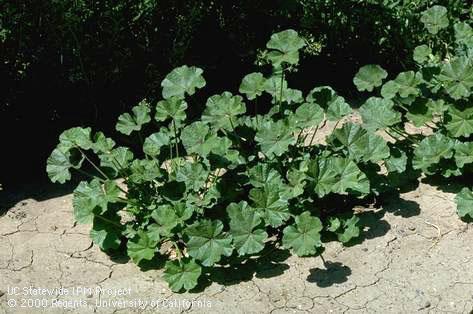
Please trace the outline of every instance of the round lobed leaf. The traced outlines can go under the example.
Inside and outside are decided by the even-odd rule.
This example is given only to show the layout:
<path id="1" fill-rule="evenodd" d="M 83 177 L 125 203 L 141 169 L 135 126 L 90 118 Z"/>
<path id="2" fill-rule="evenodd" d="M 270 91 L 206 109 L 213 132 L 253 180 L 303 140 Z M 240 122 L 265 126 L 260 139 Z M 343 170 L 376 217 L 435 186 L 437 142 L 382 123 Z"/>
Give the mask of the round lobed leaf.
<path id="1" fill-rule="evenodd" d="M 371 92 L 376 87 L 381 86 L 383 80 L 388 76 L 387 72 L 383 68 L 378 65 L 372 64 L 361 67 L 355 76 L 353 81 L 359 91 L 367 91 Z"/>
<path id="2" fill-rule="evenodd" d="M 203 88 L 206 84 L 206 82 L 202 75 L 203 74 L 203 70 L 197 67 L 193 66 L 190 67 L 184 64 L 183 66 L 176 68 L 169 73 L 161 83 L 162 88 L 163 88 L 162 92 L 163 98 L 168 99 L 175 96 L 179 99 L 184 99 L 186 94 L 190 96 L 194 94 L 197 89 Z"/>

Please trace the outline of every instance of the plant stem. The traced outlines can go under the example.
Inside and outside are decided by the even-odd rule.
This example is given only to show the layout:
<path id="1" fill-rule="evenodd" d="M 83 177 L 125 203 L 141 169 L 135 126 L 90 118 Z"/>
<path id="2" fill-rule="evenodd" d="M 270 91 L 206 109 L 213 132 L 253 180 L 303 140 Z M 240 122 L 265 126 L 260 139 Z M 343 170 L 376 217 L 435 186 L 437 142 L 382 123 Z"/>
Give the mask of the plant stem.
<path id="1" fill-rule="evenodd" d="M 96 217 L 115 226 L 121 228 L 122 228 L 122 225 L 111 220 L 99 215 L 95 215 L 94 217 Z"/>
<path id="2" fill-rule="evenodd" d="M 232 130 L 233 132 L 235 128 L 232 120 L 230 116 L 228 116 L 230 124 L 232 128 Z"/>
<path id="3" fill-rule="evenodd" d="M 98 166 L 93 163 L 83 151 L 77 146 L 76 147 L 85 159 L 99 172 L 102 176 L 108 180 L 110 180 L 110 179 Z"/>
<path id="4" fill-rule="evenodd" d="M 333 129 L 334 130 L 336 130 L 340 122 L 340 120 L 338 120 L 335 125 Z"/>
<path id="5" fill-rule="evenodd" d="M 178 159 L 179 157 L 178 141 L 178 139 L 176 127 L 175 120 L 173 119 L 172 121 L 173 127 L 175 138 L 175 143 L 176 155 Z"/>
<path id="6" fill-rule="evenodd" d="M 280 85 L 281 83 L 280 89 L 279 106 L 279 110 L 281 110 L 282 101 L 283 91 L 284 75 L 284 69 L 282 66 L 281 79 Z"/>
<path id="7" fill-rule="evenodd" d="M 324 259 L 322 254 L 320 254 L 320 256 L 323 262 L 325 268 L 326 267 L 327 269 L 327 264 L 325 260 L 326 259 Z"/>
<path id="8" fill-rule="evenodd" d="M 177 244 L 174 240 L 173 243 L 173 245 L 176 250 L 178 260 L 180 261 L 182 257 L 182 253 Z"/>
<path id="9" fill-rule="evenodd" d="M 395 132 L 397 134 L 401 136 L 406 140 L 412 144 L 416 145 L 417 143 L 410 138 L 409 135 L 406 135 L 401 132 L 395 128 L 389 127 L 390 130 Z M 387 131 L 387 129 L 384 131 L 389 135 L 397 140 L 399 140 L 399 139 L 395 137 Z"/>
<path id="10" fill-rule="evenodd" d="M 317 125 L 313 133 L 310 141 L 309 146 L 312 146 L 313 142 L 313 141 L 318 130 L 319 129 L 319 125 Z"/>
<path id="11" fill-rule="evenodd" d="M 298 134 L 296 138 L 296 146 L 298 144 L 302 133 L 303 133 L 303 129 L 301 129 L 301 130 Z"/>
<path id="12" fill-rule="evenodd" d="M 399 135 L 405 138 L 406 139 L 408 139 L 408 135 L 405 134 L 396 128 L 392 127 L 389 127 L 389 129 L 393 131 Z"/>
<path id="13" fill-rule="evenodd" d="M 257 97 L 255 97 L 255 110 L 256 122 L 258 126 L 259 124 L 258 114 L 258 110 L 257 105 L 258 107 L 257 101 Z"/>
<path id="14" fill-rule="evenodd" d="M 145 146 L 144 145 L 144 143 L 141 131 L 141 129 L 138 133 L 139 141 L 140 139 L 141 147 Z M 145 153 L 145 157 L 148 161 L 149 160 L 149 156 Z"/>

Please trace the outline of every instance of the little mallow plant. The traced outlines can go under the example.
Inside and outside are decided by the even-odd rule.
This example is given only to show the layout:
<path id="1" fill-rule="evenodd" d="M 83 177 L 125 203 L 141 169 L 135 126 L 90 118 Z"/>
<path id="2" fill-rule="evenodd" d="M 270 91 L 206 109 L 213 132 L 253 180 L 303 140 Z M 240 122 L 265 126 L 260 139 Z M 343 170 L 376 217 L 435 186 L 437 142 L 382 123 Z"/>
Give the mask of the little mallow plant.
<path id="1" fill-rule="evenodd" d="M 257 259 L 268 249 L 282 247 L 299 256 L 312 256 L 320 253 L 325 239 L 337 239 L 345 244 L 360 235 L 360 220 L 349 205 L 369 200 L 386 189 L 385 179 L 389 174 L 403 172 L 405 155 L 374 132 L 386 126 L 396 132 L 402 114 L 391 110 L 394 105 L 389 98 L 372 98 L 362 109 L 363 116 L 375 115 L 383 119 L 361 125 L 346 121 L 352 110 L 343 97 L 327 86 L 316 87 L 305 96 L 300 90 L 290 88 L 287 79 L 297 67 L 305 42 L 294 29 L 272 34 L 263 57 L 273 66 L 270 76 L 254 71 L 243 78 L 237 96 L 227 91 L 207 98 L 205 111 L 197 118 L 190 120 L 188 114 L 192 96 L 206 85 L 203 70 L 194 66 L 181 66 L 171 71 L 162 82 L 162 99 L 154 105 L 145 100 L 119 117 L 115 129 L 143 147 L 141 151 L 134 151 L 89 128 L 76 127 L 65 131 L 59 136 L 59 143 L 47 160 L 47 173 L 53 182 L 66 183 L 75 171 L 90 179 L 80 182 L 74 191 L 73 202 L 75 221 L 91 225 L 90 237 L 104 251 L 124 251 L 136 265 L 157 258 L 166 259 L 163 276 L 173 291 L 191 290 L 197 286 L 199 279 L 213 268 Z M 387 75 L 375 66 L 365 70 L 370 73 L 358 76 L 357 85 L 371 91 Z M 328 119 L 338 126 L 323 142 L 318 140 L 318 131 Z M 389 166 L 387 171 L 379 171 L 381 163 Z M 414 84 L 416 74 L 407 82 Z M 462 97 L 466 93 L 453 91 Z"/>
<path id="2" fill-rule="evenodd" d="M 454 178 L 463 178 L 463 186 L 455 198 L 458 216 L 473 219 L 473 196 L 472 185 L 468 178 L 473 172 L 473 29 L 470 20 L 451 23 L 447 8 L 436 5 L 423 12 L 421 19 L 426 29 L 426 42 L 413 50 L 413 59 L 417 64 L 416 69 L 400 73 L 391 79 L 383 82 L 389 74 L 378 65 L 366 65 L 361 68 L 354 79 L 354 83 L 360 91 L 376 92 L 378 96 L 370 97 L 359 109 L 363 122 L 363 127 L 370 130 L 383 129 L 396 140 L 396 144 L 386 162 L 387 167 L 402 172 L 412 170 L 418 171 L 428 177 L 443 176 L 452 182 Z M 416 135 L 406 132 L 408 124 L 423 130 L 425 135 Z"/>

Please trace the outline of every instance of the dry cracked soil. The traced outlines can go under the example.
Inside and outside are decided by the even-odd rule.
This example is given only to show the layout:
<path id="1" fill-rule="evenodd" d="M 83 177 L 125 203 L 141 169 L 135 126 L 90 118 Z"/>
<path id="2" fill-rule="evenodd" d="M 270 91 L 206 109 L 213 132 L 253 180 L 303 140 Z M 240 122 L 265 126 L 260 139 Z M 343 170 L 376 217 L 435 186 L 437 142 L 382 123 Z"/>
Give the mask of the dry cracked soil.
<path id="1" fill-rule="evenodd" d="M 326 263 L 319 257 L 303 258 L 292 257 L 284 251 L 273 251 L 266 261 L 233 269 L 221 269 L 212 275 L 212 280 L 193 293 L 176 294 L 171 292 L 161 277 L 161 271 L 155 267 L 139 268 L 122 257 L 110 257 L 93 245 L 88 234 L 89 226 L 74 224 L 70 194 L 43 200 L 25 199 L 12 204 L 0 219 L 0 313 L 150 313 L 154 312 L 173 313 L 412 313 L 473 313 L 473 227 L 457 218 L 453 201 L 453 194 L 421 182 L 416 190 L 402 194 L 396 199 L 388 200 L 382 209 L 363 209 L 364 227 L 362 239 L 347 248 L 335 241 L 328 242 L 323 256 Z M 54 292 L 60 295 L 37 295 L 28 288 L 64 289 Z"/>
<path id="2" fill-rule="evenodd" d="M 170 291 L 162 278 L 158 262 L 147 264 L 141 269 L 123 257 L 106 255 L 93 245 L 88 235 L 90 226 L 75 224 L 73 220 L 72 195 L 56 187 L 28 187 L 21 193 L 0 195 L 0 313 L 185 313 L 432 313 L 473 313 L 473 224 L 460 220 L 455 211 L 453 188 L 422 182 L 416 188 L 391 199 L 383 200 L 383 208 L 358 208 L 363 229 L 360 239 L 347 247 L 336 241 L 326 242 L 323 257 L 297 258 L 282 250 L 269 252 L 261 261 L 216 270 L 205 278 L 199 288 L 191 293 L 177 294 Z M 321 129 L 320 140 L 329 132 L 329 127 Z"/>

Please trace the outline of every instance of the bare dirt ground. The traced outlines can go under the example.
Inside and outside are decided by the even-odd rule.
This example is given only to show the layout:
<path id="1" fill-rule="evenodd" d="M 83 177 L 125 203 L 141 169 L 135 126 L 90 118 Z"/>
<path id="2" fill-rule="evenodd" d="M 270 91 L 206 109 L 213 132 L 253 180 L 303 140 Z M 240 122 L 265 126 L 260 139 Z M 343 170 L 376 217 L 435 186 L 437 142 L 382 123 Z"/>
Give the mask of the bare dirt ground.
<path id="1" fill-rule="evenodd" d="M 110 258 L 90 242 L 87 225 L 77 225 L 73 222 L 71 194 L 42 201 L 26 199 L 13 206 L 0 220 L 0 313 L 71 313 L 156 312 L 245 313 L 400 313 L 471 313 L 473 306 L 473 228 L 457 217 L 452 200 L 454 195 L 422 183 L 416 190 L 402 195 L 384 208 L 375 210 L 368 209 L 362 214 L 376 218 L 366 226 L 362 239 L 355 245 L 344 247 L 339 242 L 328 242 L 324 253 L 325 265 L 320 257 L 306 258 L 291 257 L 284 253 L 274 253 L 269 261 L 249 271 L 242 269 L 223 270 L 218 280 L 194 293 L 173 294 L 160 277 L 161 271 L 153 268 L 143 271 L 123 258 Z M 12 295 L 12 289 L 32 286 L 51 289 L 65 287 L 71 292 L 73 287 L 91 288 L 97 290 L 65 296 L 36 296 Z M 143 308 L 113 304 L 108 307 L 96 307 L 97 300 L 140 300 L 149 304 Z M 45 308 L 21 308 L 22 299 L 46 299 Z M 123 296 L 107 295 L 121 289 L 130 293 Z M 86 306 L 63 302 L 68 301 L 87 301 Z M 157 304 L 151 304 L 151 300 L 168 300 Z M 10 307 L 11 298 L 16 301 L 16 306 Z"/>
<path id="2" fill-rule="evenodd" d="M 220 269 L 209 275 L 209 280 L 193 293 L 177 294 L 171 292 L 161 277 L 161 270 L 154 265 L 140 269 L 123 257 L 110 257 L 93 245 L 88 235 L 89 225 L 75 225 L 73 220 L 71 195 L 33 198 L 16 194 L 16 200 L 2 203 L 5 214 L 0 217 L 0 313 L 171 313 L 432 313 L 473 313 L 473 226 L 458 219 L 453 200 L 454 194 L 422 182 L 416 189 L 389 200 L 379 209 L 363 208 L 360 216 L 364 228 L 360 240 L 347 247 L 336 241 L 325 243 L 324 262 L 321 257 L 302 258 L 292 257 L 285 250 L 271 252 L 263 261 L 235 268 Z M 63 288 L 63 294 L 57 291 L 51 295 L 36 295 L 27 287 L 53 289 Z M 329 132 L 323 128 L 321 135 Z"/>

